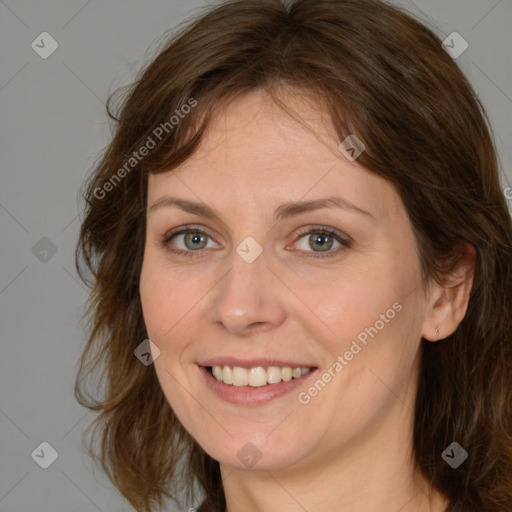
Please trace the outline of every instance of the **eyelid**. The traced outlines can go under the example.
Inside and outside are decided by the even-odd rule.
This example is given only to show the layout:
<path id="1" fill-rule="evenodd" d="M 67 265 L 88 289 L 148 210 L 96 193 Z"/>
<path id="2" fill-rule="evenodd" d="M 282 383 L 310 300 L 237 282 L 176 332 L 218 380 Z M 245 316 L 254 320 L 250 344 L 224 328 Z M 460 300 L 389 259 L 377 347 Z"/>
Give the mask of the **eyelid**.
<path id="1" fill-rule="evenodd" d="M 343 232 L 331 227 L 323 225 L 310 225 L 298 229 L 294 231 L 295 240 L 294 244 L 307 235 L 316 232 L 329 235 L 339 242 L 341 247 L 336 250 L 325 251 L 325 255 L 322 255 L 322 251 L 305 251 L 294 249 L 292 251 L 309 253 L 318 256 L 309 256 L 313 258 L 334 257 L 344 250 L 348 249 L 353 244 L 353 239 Z M 201 249 L 196 251 L 179 249 L 170 249 L 168 245 L 171 239 L 177 235 L 184 235 L 191 231 L 195 231 L 203 233 L 216 243 L 217 243 L 204 227 L 199 225 L 183 225 L 166 232 L 161 241 L 163 247 L 176 254 L 185 254 L 191 256 L 199 257 L 203 256 L 207 249 Z"/>
<path id="2" fill-rule="evenodd" d="M 202 232 L 209 236 L 212 240 L 213 238 L 203 226 L 197 225 L 184 225 L 179 227 L 172 229 L 166 232 L 163 236 L 163 241 L 168 241 L 174 236 L 178 234 L 183 234 L 189 231 L 195 231 Z"/>
<path id="3" fill-rule="evenodd" d="M 335 234 L 349 242 L 353 242 L 352 238 L 345 233 L 331 227 L 323 225 L 310 225 L 298 229 L 294 231 L 295 236 L 301 237 L 312 231 L 322 231 L 331 234 Z M 201 225 L 190 225 L 188 224 L 174 228 L 166 232 L 163 237 L 164 240 L 168 240 L 178 233 L 186 232 L 187 230 L 204 232 L 206 234 L 211 238 L 213 238 L 205 227 Z"/>
<path id="4" fill-rule="evenodd" d="M 295 235 L 300 238 L 305 235 L 314 232 L 319 232 L 324 233 L 338 237 L 347 243 L 352 243 L 353 239 L 345 233 L 335 228 L 323 225 L 311 225 L 303 228 L 296 229 Z"/>

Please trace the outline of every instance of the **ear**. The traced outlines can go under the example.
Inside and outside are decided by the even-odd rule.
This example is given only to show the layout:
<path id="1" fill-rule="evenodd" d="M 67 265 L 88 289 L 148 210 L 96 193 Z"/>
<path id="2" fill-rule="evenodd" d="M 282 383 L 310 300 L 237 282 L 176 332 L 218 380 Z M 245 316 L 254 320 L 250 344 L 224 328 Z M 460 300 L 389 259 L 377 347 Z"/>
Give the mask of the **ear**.
<path id="1" fill-rule="evenodd" d="M 473 282 L 476 257 L 476 250 L 470 243 L 461 243 L 461 255 L 457 266 L 451 274 L 443 276 L 442 283 L 433 283 L 430 288 L 428 310 L 423 326 L 422 337 L 430 341 L 436 341 L 446 338 L 455 331 L 466 313 Z"/>

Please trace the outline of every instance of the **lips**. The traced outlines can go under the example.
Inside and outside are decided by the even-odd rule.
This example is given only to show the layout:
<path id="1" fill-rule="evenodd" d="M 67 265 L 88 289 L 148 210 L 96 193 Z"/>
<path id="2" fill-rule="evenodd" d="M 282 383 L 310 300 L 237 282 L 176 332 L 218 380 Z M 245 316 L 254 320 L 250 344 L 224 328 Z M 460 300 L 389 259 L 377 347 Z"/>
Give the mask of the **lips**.
<path id="1" fill-rule="evenodd" d="M 316 373 L 318 367 L 304 360 L 291 360 L 265 357 L 259 358 L 243 359 L 230 356 L 205 359 L 197 364 L 209 387 L 216 394 L 225 400 L 237 404 L 253 405 L 262 404 L 287 393 L 301 385 L 303 381 L 310 378 L 312 373 Z"/>
<path id="2" fill-rule="evenodd" d="M 222 358 L 224 359 L 209 360 L 197 365 L 200 373 L 203 377 L 208 388 L 217 396 L 223 400 L 237 405 L 250 406 L 261 406 L 281 397 L 288 395 L 294 390 L 298 391 L 302 387 L 317 374 L 318 368 L 303 366 L 308 372 L 298 377 L 293 377 L 289 380 L 284 380 L 274 383 L 263 382 L 263 375 L 269 376 L 267 369 L 272 367 L 250 366 L 259 362 L 268 362 L 268 359 L 264 360 L 238 361 L 238 364 L 244 364 L 244 366 L 232 367 L 233 371 L 237 368 L 247 374 L 251 369 L 256 369 L 252 378 L 252 385 L 247 376 L 247 384 L 239 381 L 240 385 L 228 384 L 213 375 L 214 367 L 217 373 L 221 367 L 224 377 L 224 372 L 229 365 L 207 365 L 205 363 L 233 361 L 233 358 Z M 274 367 L 281 371 L 281 367 Z M 295 368 L 300 370 L 300 366 Z M 275 360 L 271 361 L 275 364 Z"/>

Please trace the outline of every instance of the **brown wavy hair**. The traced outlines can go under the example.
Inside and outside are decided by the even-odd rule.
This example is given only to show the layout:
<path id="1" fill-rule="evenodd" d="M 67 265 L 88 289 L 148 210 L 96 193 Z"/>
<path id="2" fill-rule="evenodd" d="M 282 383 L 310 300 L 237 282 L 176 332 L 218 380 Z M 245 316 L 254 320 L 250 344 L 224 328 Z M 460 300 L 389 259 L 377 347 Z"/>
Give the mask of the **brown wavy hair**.
<path id="1" fill-rule="evenodd" d="M 174 32 L 131 85 L 108 98 L 107 111 L 115 124 L 112 141 L 95 165 L 84 190 L 85 212 L 76 249 L 76 270 L 91 290 L 86 316 L 88 336 L 75 383 L 75 394 L 79 403 L 99 413 L 92 423 L 88 449 L 119 491 L 138 512 L 160 510 L 165 499 L 193 498 L 196 489 L 205 495 L 200 511 L 224 512 L 225 502 L 219 466 L 187 433 L 167 403 L 152 365 L 144 366 L 134 355 L 134 350 L 147 336 L 138 292 L 145 240 L 147 174 L 172 171 L 194 153 L 213 117 L 233 98 L 257 88 L 265 89 L 286 110 L 286 90 L 291 87 L 314 95 L 319 107 L 326 108 L 340 142 L 351 133 L 363 141 L 367 150 L 358 157 L 358 164 L 392 183 L 404 204 L 416 236 L 424 278 L 439 281 L 454 269 L 461 255 L 461 241 L 471 244 L 476 250 L 476 267 L 467 313 L 454 334 L 438 343 L 424 341 L 415 412 L 413 443 L 416 464 L 432 485 L 449 499 L 449 512 L 498 511 L 512 509 L 512 221 L 499 180 L 499 163 L 488 117 L 471 85 L 432 30 L 405 11 L 377 0 L 234 0 L 208 8 Z M 467 460 L 454 471 L 440 455 L 455 440 L 470 454 Z M 141 149 L 150 137 L 157 144 L 143 156 Z M 171 116 L 179 115 L 179 122 L 169 129 Z"/>

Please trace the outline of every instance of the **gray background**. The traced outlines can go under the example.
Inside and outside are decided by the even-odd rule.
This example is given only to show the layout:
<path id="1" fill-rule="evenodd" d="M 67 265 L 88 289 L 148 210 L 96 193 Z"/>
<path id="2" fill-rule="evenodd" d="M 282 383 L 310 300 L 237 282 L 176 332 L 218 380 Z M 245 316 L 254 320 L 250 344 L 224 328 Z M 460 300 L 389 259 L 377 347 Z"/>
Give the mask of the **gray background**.
<path id="1" fill-rule="evenodd" d="M 80 435 L 94 415 L 74 402 L 73 388 L 77 362 L 86 337 L 79 321 L 87 294 L 75 275 L 73 257 L 79 227 L 78 190 L 89 170 L 110 138 L 104 102 L 113 89 L 130 81 L 163 35 L 206 5 L 206 1 L 194 0 L 105 1 L 91 0 L 58 1 L 0 0 L 0 147 L 1 169 L 0 208 L 1 245 L 0 286 L 0 330 L 1 336 L 0 377 L 0 512 L 132 511 L 92 463 L 82 449 Z M 425 21 L 443 38 L 457 30 L 470 45 L 456 61 L 475 87 L 490 115 L 504 172 L 503 189 L 512 182 L 512 32 L 508 29 L 512 20 L 512 0 L 403 0 L 403 4 Z M 58 452 L 58 458 L 46 469 L 42 469 L 30 455 L 45 440 Z M 60 46 L 45 60 L 30 45 L 42 32 L 49 32 Z"/>

